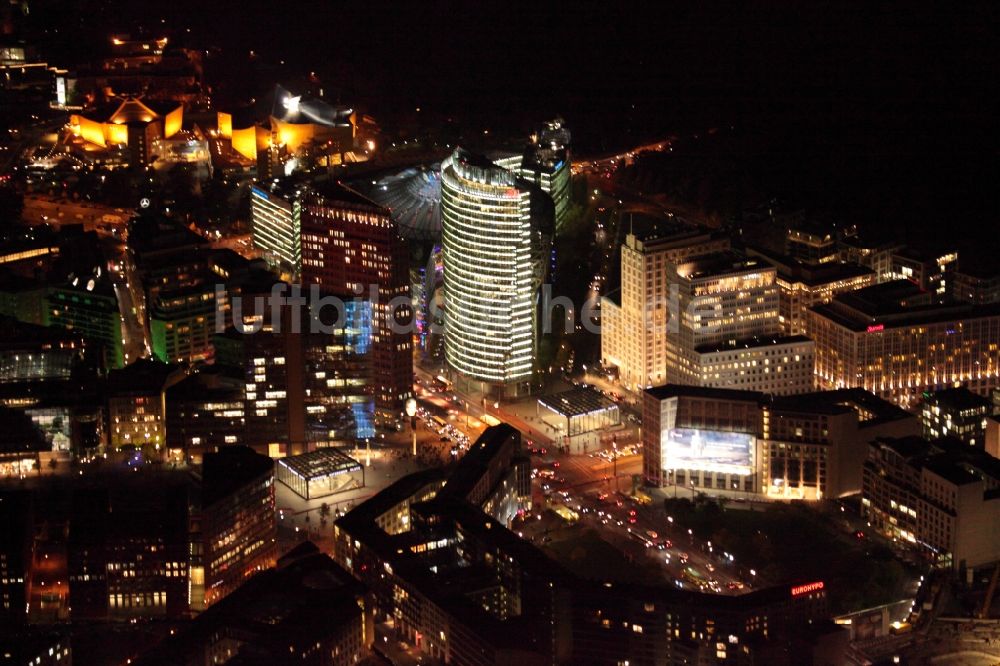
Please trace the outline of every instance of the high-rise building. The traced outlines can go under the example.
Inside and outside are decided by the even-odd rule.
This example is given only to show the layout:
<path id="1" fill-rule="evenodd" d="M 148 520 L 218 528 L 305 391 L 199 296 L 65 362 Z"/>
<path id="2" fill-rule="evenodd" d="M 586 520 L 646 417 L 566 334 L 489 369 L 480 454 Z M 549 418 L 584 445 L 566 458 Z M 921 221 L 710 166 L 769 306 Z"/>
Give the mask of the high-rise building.
<path id="1" fill-rule="evenodd" d="M 775 336 L 779 334 L 779 301 L 775 267 L 759 259 L 742 257 L 732 252 L 718 252 L 687 259 L 669 266 L 666 282 L 676 286 L 676 298 L 672 298 L 669 326 L 672 330 L 666 335 L 665 364 L 667 380 L 672 383 L 699 384 L 701 380 L 697 349 L 705 345 L 714 345 L 759 336 Z"/>
<path id="2" fill-rule="evenodd" d="M 413 395 L 412 299 L 410 295 L 408 251 L 388 210 L 377 205 L 356 192 L 336 183 L 314 183 L 304 198 L 302 217 L 301 281 L 303 285 L 318 285 L 323 293 L 348 298 L 361 298 L 370 302 L 372 318 L 370 356 L 375 404 L 380 411 L 397 417 L 401 415 L 405 401 Z"/>
<path id="3" fill-rule="evenodd" d="M 829 304 L 816 306 L 809 311 L 807 327 L 816 343 L 816 370 L 818 386 L 828 388 L 861 387 L 904 406 L 914 403 L 923 392 L 963 383 L 974 392 L 983 393 L 1000 383 L 1000 305 L 934 304 L 928 302 L 929 294 L 908 281 L 893 281 L 836 296 Z"/>
<path id="4" fill-rule="evenodd" d="M 371 302 L 372 336 L 369 357 L 372 368 L 374 398 L 381 414 L 392 417 L 400 415 L 406 400 L 412 396 L 413 374 L 411 321 L 413 316 L 409 285 L 409 258 L 407 248 L 389 211 L 339 183 L 318 180 L 308 185 L 285 179 L 254 187 L 253 237 L 255 245 L 263 250 L 271 264 L 305 286 L 317 285 L 323 295 L 333 295 L 345 300 L 360 299 Z"/>
<path id="5" fill-rule="evenodd" d="M 685 226 L 671 225 L 646 234 L 629 233 L 621 249 L 621 286 L 619 291 L 601 298 L 601 355 L 604 365 L 616 368 L 619 379 L 626 388 L 634 390 L 664 383 L 667 377 L 667 328 L 671 300 L 670 265 L 679 263 L 691 257 L 729 249 L 730 243 L 727 237 Z"/>
<path id="6" fill-rule="evenodd" d="M 258 331 L 240 333 L 234 330 L 215 339 L 222 352 L 220 360 L 233 365 L 245 376 L 245 402 L 246 444 L 259 452 L 275 457 L 298 454 L 319 447 L 336 445 L 374 437 L 374 405 L 369 354 L 372 334 L 371 304 L 367 301 L 345 301 L 342 320 L 329 323 L 329 332 L 311 331 L 308 314 L 299 312 L 301 319 L 293 326 L 294 308 L 287 307 L 280 311 L 280 321 L 273 320 L 265 312 Z"/>
<path id="7" fill-rule="evenodd" d="M 282 274 L 290 276 L 295 281 L 301 273 L 301 214 L 302 210 L 300 186 L 278 179 L 267 182 L 259 182 L 254 185 L 251 192 L 251 229 L 254 246 L 261 251 L 268 264 Z"/>
<path id="8" fill-rule="evenodd" d="M 497 165 L 514 172 L 527 181 L 536 185 L 553 200 L 555 229 L 560 230 L 565 222 L 570 208 L 571 182 L 571 168 L 568 148 L 571 136 L 569 131 L 561 117 L 547 122 L 535 133 L 531 135 L 531 142 L 522 153 L 494 160 Z"/>
<path id="9" fill-rule="evenodd" d="M 537 327 L 536 295 L 544 273 L 546 248 L 552 232 L 552 203 L 545 194 L 513 173 L 479 156 L 459 148 L 442 163 L 442 212 L 445 294 L 445 349 L 448 366 L 462 379 L 483 386 L 500 386 L 510 394 L 527 391 L 535 368 L 538 332 Z"/>

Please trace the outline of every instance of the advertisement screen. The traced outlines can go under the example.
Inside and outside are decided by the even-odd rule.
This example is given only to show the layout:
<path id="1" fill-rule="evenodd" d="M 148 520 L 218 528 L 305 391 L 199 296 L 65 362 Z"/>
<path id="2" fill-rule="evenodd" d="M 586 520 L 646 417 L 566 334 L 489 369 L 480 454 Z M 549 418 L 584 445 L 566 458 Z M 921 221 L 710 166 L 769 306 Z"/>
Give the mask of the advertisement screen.
<path id="1" fill-rule="evenodd" d="M 663 469 L 674 469 L 697 470 L 742 475 L 752 474 L 752 459 L 754 444 L 754 436 L 750 434 L 685 428 L 675 428 L 665 431 L 662 435 L 661 442 Z"/>

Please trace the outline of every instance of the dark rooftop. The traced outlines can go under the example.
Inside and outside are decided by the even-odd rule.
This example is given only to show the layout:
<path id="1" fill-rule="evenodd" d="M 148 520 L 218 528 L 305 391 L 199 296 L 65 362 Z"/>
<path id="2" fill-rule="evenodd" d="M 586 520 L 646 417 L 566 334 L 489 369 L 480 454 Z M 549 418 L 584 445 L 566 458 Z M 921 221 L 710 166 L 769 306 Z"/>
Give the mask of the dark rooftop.
<path id="1" fill-rule="evenodd" d="M 863 313 L 873 316 L 886 312 L 894 312 L 909 305 L 915 301 L 919 302 L 925 293 L 919 286 L 907 280 L 894 280 L 837 295 L 836 300 Z"/>
<path id="2" fill-rule="evenodd" d="M 596 390 L 590 387 L 573 387 L 575 388 L 548 396 L 540 397 L 537 402 L 564 416 L 572 417 L 604 410 L 617 406 L 615 402 L 606 397 Z"/>
<path id="3" fill-rule="evenodd" d="M 277 464 L 287 468 L 300 477 L 308 480 L 322 478 L 342 472 L 360 470 L 362 467 L 360 463 L 336 448 L 319 448 L 313 451 L 299 455 L 280 459 Z"/>
<path id="4" fill-rule="evenodd" d="M 756 337 L 746 338 L 729 342 L 723 342 L 698 346 L 695 351 L 699 353 L 707 353 L 783 345 L 787 344 L 802 343 L 812 343 L 811 339 L 803 335 L 795 335 L 791 336 L 776 336 Z"/>
<path id="5" fill-rule="evenodd" d="M 679 264 L 677 269 L 678 275 L 685 279 L 690 280 L 740 273 L 757 270 L 758 271 L 773 269 L 772 265 L 762 259 L 751 257 L 745 257 L 733 251 L 721 251 L 690 258 Z"/>
<path id="6" fill-rule="evenodd" d="M 363 612 L 360 600 L 365 587 L 310 542 L 304 542 L 279 559 L 277 567 L 256 574 L 231 594 L 212 606 L 175 635 L 169 637 L 134 662 L 139 665 L 183 666 L 205 660 L 218 635 L 238 634 L 243 640 L 230 664 L 265 663 L 289 663 L 289 654 L 306 652 L 319 641 L 336 636 L 345 623 L 361 618 Z"/>
<path id="7" fill-rule="evenodd" d="M 247 447 L 241 446 L 225 446 L 214 452 L 206 452 L 203 456 L 201 475 L 202 479 L 202 507 L 209 507 L 220 499 L 228 496 L 241 487 L 272 472 L 274 463 L 270 457 L 262 455 Z"/>
<path id="8" fill-rule="evenodd" d="M 765 258 L 777 268 L 778 272 L 784 279 L 795 282 L 800 282 L 809 286 L 816 286 L 867 275 L 875 276 L 875 270 L 856 264 L 850 263 L 831 262 L 820 264 L 807 264 L 794 257 L 753 246 L 748 246 L 747 250 L 749 254 Z"/>
<path id="9" fill-rule="evenodd" d="M 833 414 L 844 413 L 847 409 L 859 412 L 859 422 L 862 427 L 900 419 L 916 418 L 913 414 L 861 388 L 841 389 L 773 397 L 772 408 L 776 411 L 824 412 Z"/>
<path id="10" fill-rule="evenodd" d="M 763 402 L 767 400 L 768 395 L 760 392 L 735 389 L 705 387 L 677 384 L 667 384 L 662 386 L 646 389 L 645 393 L 659 400 L 675 397 L 691 397 L 721 400 L 750 401 Z"/>
<path id="11" fill-rule="evenodd" d="M 969 409 L 984 409 L 988 412 L 992 406 L 992 401 L 971 391 L 965 387 L 952 387 L 933 392 L 925 392 L 923 395 L 925 402 L 938 405 L 945 408 L 963 411 Z"/>
<path id="12" fill-rule="evenodd" d="M 178 366 L 151 359 L 142 358 L 123 368 L 111 370 L 108 375 L 108 389 L 111 396 L 126 394 L 147 394 L 159 392 L 183 378 L 182 372 Z"/>

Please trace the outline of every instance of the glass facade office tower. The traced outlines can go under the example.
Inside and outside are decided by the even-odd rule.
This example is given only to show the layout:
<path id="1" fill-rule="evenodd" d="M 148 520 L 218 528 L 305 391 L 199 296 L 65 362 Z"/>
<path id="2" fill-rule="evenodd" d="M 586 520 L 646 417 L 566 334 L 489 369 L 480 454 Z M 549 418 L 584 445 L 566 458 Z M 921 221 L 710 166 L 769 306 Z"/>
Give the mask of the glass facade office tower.
<path id="1" fill-rule="evenodd" d="M 544 270 L 544 248 L 552 223 L 552 199 L 508 170 L 460 148 L 442 163 L 442 214 L 444 265 L 446 359 L 449 367 L 463 378 L 491 386 L 502 385 L 508 393 L 518 393 L 527 388 L 535 366 L 537 333 L 535 298 Z"/>
<path id="2" fill-rule="evenodd" d="M 276 180 L 270 183 L 259 182 L 253 186 L 251 200 L 251 224 L 253 244 L 261 251 L 268 264 L 282 273 L 292 276 L 298 276 L 301 269 L 301 204 L 298 187 Z"/>
<path id="3" fill-rule="evenodd" d="M 413 352 L 410 325 L 413 307 L 410 294 L 408 247 L 401 237 L 388 209 L 381 207 L 349 188 L 333 182 L 315 182 L 303 200 L 301 262 L 301 280 L 303 285 L 318 285 L 324 293 L 351 299 L 362 298 L 371 303 L 371 348 L 370 353 L 375 404 L 381 414 L 393 419 L 401 417 L 405 403 L 413 394 Z"/>

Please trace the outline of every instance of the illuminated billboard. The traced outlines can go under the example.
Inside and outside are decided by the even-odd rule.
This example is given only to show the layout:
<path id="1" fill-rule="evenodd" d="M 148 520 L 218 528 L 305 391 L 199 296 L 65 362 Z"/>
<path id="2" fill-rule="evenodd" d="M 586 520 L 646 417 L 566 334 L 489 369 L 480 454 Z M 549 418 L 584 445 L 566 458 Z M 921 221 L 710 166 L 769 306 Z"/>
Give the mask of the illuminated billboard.
<path id="1" fill-rule="evenodd" d="M 661 457 L 664 469 L 698 470 L 740 475 L 751 475 L 753 467 L 752 462 L 755 436 L 745 433 L 683 428 L 671 428 L 661 434 Z"/>

